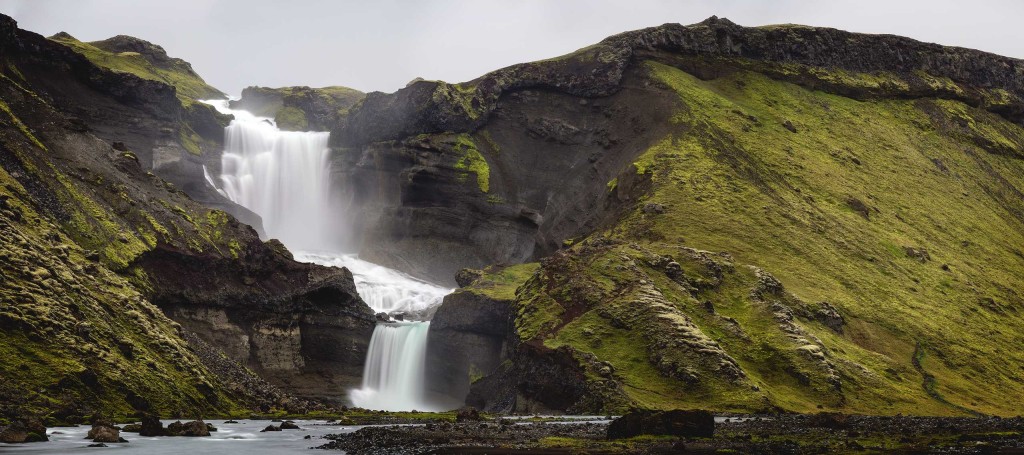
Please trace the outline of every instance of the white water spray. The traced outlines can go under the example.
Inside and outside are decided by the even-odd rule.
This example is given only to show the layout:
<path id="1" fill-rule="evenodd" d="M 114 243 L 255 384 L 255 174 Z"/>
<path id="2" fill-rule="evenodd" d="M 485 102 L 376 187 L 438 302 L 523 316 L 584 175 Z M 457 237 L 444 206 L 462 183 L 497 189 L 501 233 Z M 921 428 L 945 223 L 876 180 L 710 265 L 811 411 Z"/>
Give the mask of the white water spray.
<path id="1" fill-rule="evenodd" d="M 353 254 L 311 253 L 301 251 L 329 251 L 336 248 L 337 226 L 333 224 L 328 140 L 329 132 L 281 132 L 270 119 L 253 116 L 249 112 L 230 109 L 227 101 L 208 101 L 219 111 L 236 117 L 225 130 L 226 146 L 222 160 L 221 186 L 217 191 L 261 216 L 268 236 L 278 239 L 295 252 L 296 260 L 329 266 L 346 267 L 351 271 L 359 294 L 374 312 L 408 315 L 412 319 L 421 319 L 431 308 L 436 307 L 450 290 L 419 280 L 397 271 L 361 260 Z M 350 391 L 350 398 L 356 406 L 372 409 L 394 411 L 423 410 L 443 410 L 429 404 L 425 396 L 424 377 L 426 348 L 429 320 L 413 320 L 406 322 L 378 323 L 371 339 L 361 388 Z"/>

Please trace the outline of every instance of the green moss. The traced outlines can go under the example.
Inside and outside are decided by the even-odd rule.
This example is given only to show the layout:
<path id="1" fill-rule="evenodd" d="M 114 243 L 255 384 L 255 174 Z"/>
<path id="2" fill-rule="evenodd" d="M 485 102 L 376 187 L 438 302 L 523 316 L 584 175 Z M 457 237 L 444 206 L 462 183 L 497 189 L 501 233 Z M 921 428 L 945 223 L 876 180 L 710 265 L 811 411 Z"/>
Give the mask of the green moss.
<path id="1" fill-rule="evenodd" d="M 462 155 L 455 164 L 455 169 L 465 172 L 471 172 L 476 176 L 477 184 L 481 192 L 487 193 L 490 188 L 490 170 L 487 162 L 483 155 L 481 154 L 472 138 L 467 135 L 463 134 L 456 137 L 455 150 Z"/>
<path id="2" fill-rule="evenodd" d="M 278 110 L 275 117 L 275 122 L 280 129 L 291 131 L 305 131 L 309 128 L 307 119 L 304 111 L 294 107 L 286 106 Z"/>
<path id="3" fill-rule="evenodd" d="M 512 301 L 516 296 L 517 288 L 527 281 L 538 270 L 539 264 L 535 263 L 527 263 L 504 267 L 490 267 L 484 270 L 484 274 L 470 286 L 463 288 L 460 292 L 471 292 L 485 295 L 494 299 Z"/>
<path id="4" fill-rule="evenodd" d="M 180 99 L 185 100 L 205 99 L 223 97 L 223 93 L 205 83 L 191 68 L 187 63 L 173 58 L 170 65 L 162 67 L 151 63 L 138 53 L 130 52 L 115 53 L 104 50 L 91 43 L 85 43 L 72 38 L 59 38 L 55 41 L 67 46 L 90 60 L 93 64 L 113 71 L 129 73 L 145 79 L 160 81 L 174 86 Z"/>
<path id="5" fill-rule="evenodd" d="M 183 125 L 179 130 L 179 140 L 182 146 L 191 154 L 195 156 L 202 156 L 202 150 L 200 145 L 202 138 L 187 125 Z"/>

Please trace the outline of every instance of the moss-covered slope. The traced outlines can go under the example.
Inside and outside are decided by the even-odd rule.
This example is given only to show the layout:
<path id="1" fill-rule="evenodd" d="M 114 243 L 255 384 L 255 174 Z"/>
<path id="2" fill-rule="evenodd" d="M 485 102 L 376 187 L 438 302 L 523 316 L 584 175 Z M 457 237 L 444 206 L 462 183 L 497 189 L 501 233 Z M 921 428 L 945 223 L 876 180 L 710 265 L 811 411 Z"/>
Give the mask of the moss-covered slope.
<path id="1" fill-rule="evenodd" d="M 857 100 L 773 79 L 740 64 L 728 75 L 704 81 L 672 65 L 648 60 L 642 64 L 653 86 L 679 99 L 671 133 L 641 154 L 621 178 L 609 183 L 610 199 L 643 188 L 619 222 L 544 263 L 543 271 L 518 290 L 516 336 L 525 343 L 549 348 L 570 347 L 585 368 L 588 354 L 612 365 L 612 373 L 590 377 L 592 390 L 580 397 L 603 396 L 602 406 L 707 407 L 730 410 L 781 409 L 808 412 L 823 408 L 862 413 L 960 414 L 973 412 L 1013 416 L 1019 409 L 1003 397 L 1024 394 L 1020 345 L 1024 328 L 1022 288 L 1024 284 L 1024 193 L 1024 129 L 999 116 L 960 102 L 933 98 Z M 879 75 L 837 75 L 865 80 Z M 637 183 L 630 189 L 617 184 L 626 179 Z"/>
<path id="2" fill-rule="evenodd" d="M 90 42 L 83 42 L 66 33 L 62 32 L 49 38 L 65 45 L 81 54 L 97 65 L 111 70 L 133 74 L 142 78 L 166 83 L 175 87 L 178 95 L 184 102 L 189 103 L 195 100 L 225 98 L 224 93 L 209 85 L 194 71 L 189 63 L 181 59 L 169 57 L 162 47 L 134 37 L 119 35 L 105 40 Z"/>
<path id="3" fill-rule="evenodd" d="M 564 57 L 505 68 L 462 85 L 420 82 L 391 95 L 371 94 L 342 121 L 332 139 L 355 169 L 356 207 L 367 213 L 365 254 L 411 270 L 446 270 L 440 261 L 478 268 L 485 257 L 504 264 L 542 259 L 539 271 L 516 288 L 515 298 L 489 298 L 473 289 L 496 279 L 487 276 L 463 290 L 470 298 L 452 299 L 453 308 L 482 313 L 483 300 L 513 309 L 503 363 L 482 378 L 467 362 L 445 376 L 451 382 L 471 380 L 469 403 L 495 410 L 596 412 L 636 405 L 655 408 L 698 407 L 738 411 L 827 409 L 870 414 L 1019 414 L 1019 406 L 1004 397 L 1024 395 L 1024 357 L 1016 348 L 1024 339 L 1024 129 L 1021 124 L 1024 66 L 1014 59 L 889 36 L 860 35 L 830 29 L 790 26 L 747 28 L 714 18 L 688 27 L 674 24 L 619 35 Z M 460 143 L 472 143 L 482 163 L 469 170 Z M 454 333 L 471 334 L 485 329 L 468 324 Z"/>
<path id="4" fill-rule="evenodd" d="M 0 376 L 0 419 L 43 413 L 68 422 L 98 411 L 120 415 L 143 411 L 167 415 L 222 415 L 264 405 L 275 407 L 284 403 L 267 402 L 267 388 L 233 361 L 260 373 L 273 372 L 276 384 L 289 383 L 306 396 L 317 395 L 316 385 L 358 374 L 330 369 L 333 361 L 353 350 L 364 354 L 373 325 L 372 312 L 358 299 L 349 271 L 296 263 L 279 242 L 262 242 L 254 230 L 222 211 L 200 205 L 170 183 L 143 168 L 135 152 L 98 138 L 71 113 L 84 108 L 50 90 L 54 81 L 74 80 L 73 71 L 93 71 L 97 81 L 121 80 L 120 93 L 137 94 L 136 101 L 166 101 L 166 87 L 131 75 L 106 72 L 63 52 L 63 47 L 16 28 L 14 20 L 0 15 L 0 255 Z M 190 326 L 197 337 L 223 350 L 223 333 L 245 352 L 230 351 L 231 361 L 208 346 L 197 352 L 183 339 L 184 330 L 164 314 L 171 308 L 245 314 L 245 318 L 215 321 L 221 325 Z M 323 350 L 301 337 L 310 330 L 317 340 L 339 346 L 338 337 L 345 338 L 347 349 Z M 67 56 L 71 60 L 49 62 L 58 68 L 46 77 L 39 77 L 42 58 Z M 266 365 L 288 354 L 305 362 L 278 368 Z M 249 350 L 275 351 L 275 356 L 252 356 Z M 361 357 L 348 362 L 352 370 L 360 370 Z M 202 362 L 216 359 L 215 374 Z M 260 331 L 264 337 L 250 341 L 248 333 Z"/>

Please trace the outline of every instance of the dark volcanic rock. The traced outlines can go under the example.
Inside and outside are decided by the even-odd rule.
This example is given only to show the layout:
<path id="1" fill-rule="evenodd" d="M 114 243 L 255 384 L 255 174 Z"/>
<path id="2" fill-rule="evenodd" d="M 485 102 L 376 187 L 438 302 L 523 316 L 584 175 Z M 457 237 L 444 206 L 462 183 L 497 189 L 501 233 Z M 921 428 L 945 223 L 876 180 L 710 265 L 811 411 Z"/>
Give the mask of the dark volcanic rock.
<path id="1" fill-rule="evenodd" d="M 450 398 L 453 405 L 461 404 L 469 391 L 471 383 L 492 372 L 499 366 L 506 343 L 511 331 L 512 311 L 513 302 L 496 299 L 474 292 L 458 291 L 445 297 L 432 320 L 428 336 L 427 353 L 427 390 L 436 395 Z"/>
<path id="2" fill-rule="evenodd" d="M 461 422 L 480 421 L 481 417 L 479 411 L 472 407 L 463 407 L 458 410 L 456 414 L 456 422 Z"/>
<path id="3" fill-rule="evenodd" d="M 240 99 L 231 101 L 230 106 L 235 109 L 243 109 L 260 116 L 275 118 L 279 127 L 286 130 L 328 131 L 339 121 L 340 117 L 365 96 L 362 92 L 344 87 L 311 88 L 302 86 L 296 87 L 271 88 L 254 86 L 243 89 Z M 296 128 L 296 119 L 300 123 L 305 122 L 304 127 Z"/>
<path id="4" fill-rule="evenodd" d="M 629 438 L 642 435 L 666 435 L 692 437 L 713 437 L 715 425 L 713 414 L 707 411 L 688 411 L 682 410 L 660 411 L 634 410 L 614 420 L 608 427 L 608 439 L 615 439 Z"/>
<path id="5" fill-rule="evenodd" d="M 99 423 L 94 425 L 88 433 L 86 439 L 90 439 L 98 443 L 113 443 L 126 442 L 120 436 L 120 429 L 112 425 L 104 423 Z"/>
<path id="6" fill-rule="evenodd" d="M 206 423 L 201 420 L 196 420 L 183 423 L 179 420 L 168 425 L 166 431 L 166 436 L 180 436 L 197 437 L 208 436 L 210 435 L 210 431 Z"/>
<path id="7" fill-rule="evenodd" d="M 19 419 L 14 421 L 6 427 L 0 429 L 0 442 L 7 443 L 17 443 L 40 442 L 48 440 L 45 427 L 39 419 Z"/>
<path id="8" fill-rule="evenodd" d="M 139 432 L 140 436 L 163 436 L 167 435 L 167 430 L 164 428 L 162 423 L 157 416 L 147 414 L 142 417 L 141 422 L 141 427 Z"/>

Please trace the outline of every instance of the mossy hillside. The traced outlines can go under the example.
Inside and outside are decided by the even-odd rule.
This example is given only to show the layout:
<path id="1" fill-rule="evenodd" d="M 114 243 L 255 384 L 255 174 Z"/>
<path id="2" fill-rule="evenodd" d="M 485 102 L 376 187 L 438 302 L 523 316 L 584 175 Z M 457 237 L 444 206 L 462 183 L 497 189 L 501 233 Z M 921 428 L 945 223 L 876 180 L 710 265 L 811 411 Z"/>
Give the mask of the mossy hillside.
<path id="1" fill-rule="evenodd" d="M 635 166 L 653 179 L 655 189 L 644 202 L 665 203 L 665 214 L 653 215 L 637 210 L 615 231 L 615 235 L 644 240 L 663 239 L 732 253 L 738 261 L 755 264 L 771 271 L 794 293 L 806 301 L 828 301 L 842 309 L 853 322 L 842 338 L 809 328 L 823 339 L 843 343 L 868 351 L 907 370 L 916 342 L 934 354 L 935 390 L 953 405 L 947 412 L 957 413 L 961 407 L 984 413 L 1014 413 L 998 396 L 1007 391 L 1020 391 L 1021 355 L 1007 348 L 1022 332 L 1019 289 L 1024 260 L 1015 245 L 1021 245 L 1022 199 L 1009 197 L 1024 185 L 1022 161 L 1011 154 L 990 152 L 1024 149 L 1021 129 L 997 116 L 955 102 L 927 99 L 858 101 L 772 80 L 760 74 L 743 72 L 704 82 L 682 71 L 653 62 L 648 64 L 652 76 L 680 96 L 679 133 L 650 149 Z M 907 247 L 928 250 L 927 260 L 907 254 Z M 877 376 L 893 375 L 882 369 Z M 788 121 L 797 132 L 783 126 Z"/>
<path id="2" fill-rule="evenodd" d="M 49 105 L 5 80 L 0 81 L 0 95 L 4 108 L 0 120 L 0 212 L 1 254 L 0 293 L 2 334 L 0 368 L 6 384 L 2 390 L 6 416 L 55 411 L 54 418 L 63 419 L 99 411 L 122 415 L 145 409 L 167 415 L 181 411 L 195 415 L 221 415 L 241 409 L 242 394 L 231 392 L 203 367 L 181 337 L 177 326 L 143 298 L 148 279 L 145 271 L 133 264 L 140 256 L 159 247 L 212 257 L 238 258 L 245 255 L 255 234 L 242 235 L 239 225 L 222 212 L 201 208 L 167 183 L 141 169 L 133 153 L 116 151 L 92 136 L 68 132 L 52 119 L 61 118 Z"/>
<path id="3" fill-rule="evenodd" d="M 49 219 L 35 212 L 29 193 L 5 170 L 0 169 L 0 237 L 2 282 L 0 288 L 0 354 L 0 371 L 5 381 L 0 388 L 5 406 L 0 412 L 5 417 L 52 413 L 50 419 L 74 423 L 97 410 L 122 417 L 143 410 L 165 414 L 181 412 L 197 415 L 227 414 L 240 406 L 221 392 L 216 378 L 207 371 L 178 335 L 179 328 L 155 307 L 146 301 L 125 279 L 88 258 L 88 254 Z"/>
<path id="4" fill-rule="evenodd" d="M 165 65 L 157 65 L 145 58 L 137 52 L 111 52 L 97 47 L 96 43 L 89 43 L 80 41 L 66 34 L 61 34 L 50 38 L 71 48 L 85 57 L 98 66 L 115 71 L 130 73 L 145 79 L 154 80 L 166 83 L 176 88 L 179 98 L 186 102 L 201 99 L 221 98 L 226 97 L 223 93 L 209 85 L 185 62 L 175 59 L 170 59 L 170 63 Z"/>
<path id="5" fill-rule="evenodd" d="M 1020 288 L 1024 263 L 1021 244 L 1024 130 L 990 112 L 949 99 L 862 97 L 856 99 L 818 91 L 750 70 L 764 66 L 740 60 L 720 77 L 704 81 L 676 68 L 652 61 L 643 65 L 654 87 L 680 99 L 671 134 L 640 155 L 628 171 L 640 176 L 609 181 L 609 198 L 632 189 L 619 187 L 621 181 L 639 182 L 651 188 L 617 224 L 567 248 L 518 289 L 516 324 L 518 340 L 551 348 L 567 347 L 613 365 L 613 378 L 634 404 L 646 407 L 701 407 L 725 410 L 782 409 L 804 413 L 822 409 L 871 414 L 962 415 L 972 413 L 1015 415 L 1018 411 L 999 397 L 1021 392 L 1023 357 L 1012 350 L 1022 331 Z M 681 358 L 661 353 L 662 346 L 684 337 L 659 338 L 664 321 L 683 318 L 736 362 L 747 389 L 725 381 L 712 362 L 685 357 L 695 346 L 681 348 Z M 794 67 L 790 71 L 857 87 L 914 87 L 929 75 L 860 74 Z M 778 279 L 778 291 L 757 291 L 764 275 Z M 665 257 L 679 264 L 681 280 L 664 273 Z M 973 89 L 932 78 L 947 91 Z M 838 309 L 841 327 L 819 315 Z M 651 308 L 671 309 L 668 316 Z"/>

